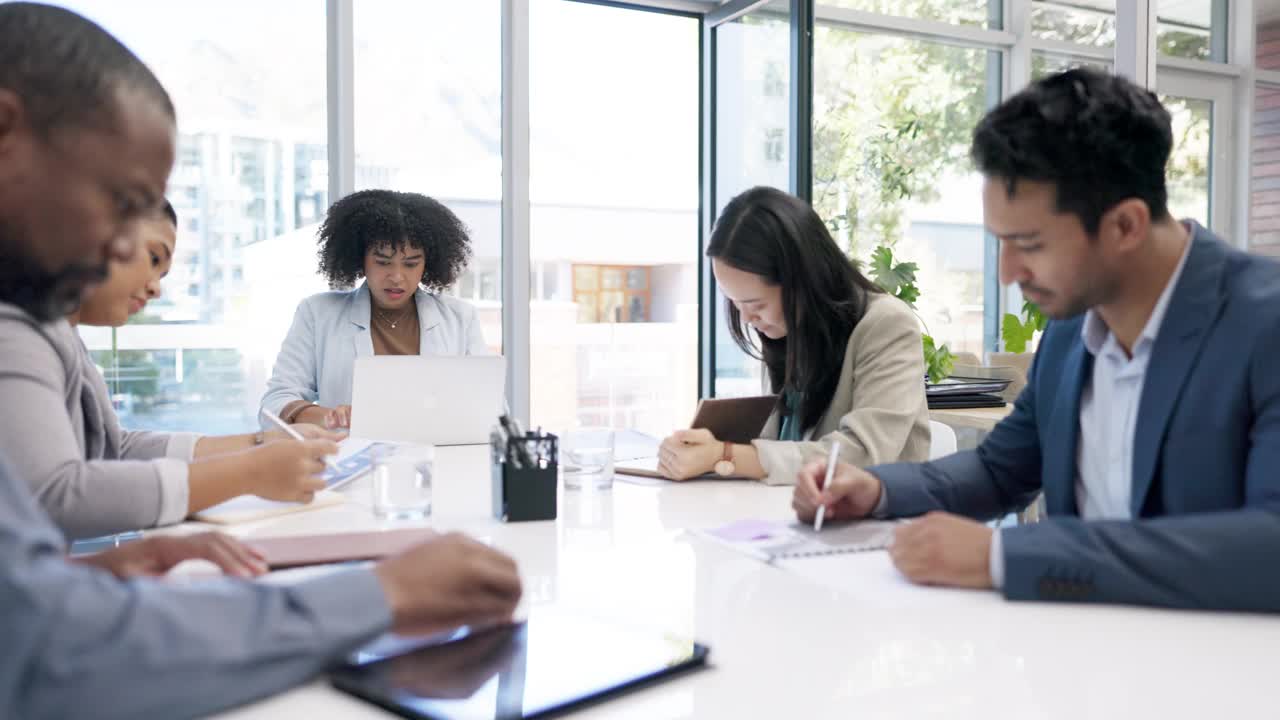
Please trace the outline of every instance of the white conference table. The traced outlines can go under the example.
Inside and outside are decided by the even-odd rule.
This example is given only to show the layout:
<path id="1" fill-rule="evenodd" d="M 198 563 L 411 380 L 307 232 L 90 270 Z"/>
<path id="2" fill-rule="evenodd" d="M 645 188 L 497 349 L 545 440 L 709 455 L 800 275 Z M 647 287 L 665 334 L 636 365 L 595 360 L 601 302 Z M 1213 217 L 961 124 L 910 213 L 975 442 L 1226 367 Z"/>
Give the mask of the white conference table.
<path id="1" fill-rule="evenodd" d="M 561 492 L 559 515 L 555 522 L 501 524 L 491 519 L 487 448 L 438 448 L 431 527 L 466 531 L 513 555 L 518 560 L 529 606 L 552 604 L 692 638 L 711 646 L 710 667 L 573 713 L 580 718 L 913 718 L 1038 719 L 1258 717 L 1275 714 L 1276 655 L 1280 646 L 1280 620 L 1263 616 L 1006 602 L 994 593 L 915 587 L 901 579 L 882 552 L 809 560 L 780 569 L 685 533 L 686 528 L 710 527 L 744 518 L 789 519 L 790 489 L 736 481 L 637 486 L 619 479 L 608 492 Z M 294 718 L 385 718 L 393 716 L 318 681 L 222 715 L 236 720 Z M 230 529 L 242 538 L 379 528 L 369 508 L 367 479 L 348 488 L 349 503 Z"/>

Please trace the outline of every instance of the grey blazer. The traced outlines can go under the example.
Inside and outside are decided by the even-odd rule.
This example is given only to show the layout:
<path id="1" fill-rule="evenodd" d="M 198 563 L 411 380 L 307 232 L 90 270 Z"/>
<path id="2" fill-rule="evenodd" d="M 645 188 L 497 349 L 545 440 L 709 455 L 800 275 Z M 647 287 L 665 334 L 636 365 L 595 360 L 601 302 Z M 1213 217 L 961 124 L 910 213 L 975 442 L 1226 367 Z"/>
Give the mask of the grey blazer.
<path id="1" fill-rule="evenodd" d="M 73 327 L 64 320 L 42 325 L 16 306 L 0 303 L 0 407 L 0 453 L 28 484 L 37 501 L 71 540 L 177 522 L 186 517 L 189 499 L 188 468 L 199 435 L 125 431 L 120 428 L 103 379 Z"/>
<path id="2" fill-rule="evenodd" d="M 304 400 L 328 407 L 351 404 L 355 358 L 374 354 L 370 331 L 371 301 L 367 286 L 363 283 L 352 291 L 333 291 L 314 295 L 302 301 L 276 361 L 261 407 L 278 415 L 285 406 L 297 400 Z M 419 289 L 415 293 L 420 329 L 420 353 L 424 355 L 488 355 L 475 309 L 465 301 Z M 274 427 L 264 418 L 260 418 L 264 428 Z"/>
<path id="3" fill-rule="evenodd" d="M 766 424 L 758 440 L 753 441 L 769 484 L 793 484 L 800 468 L 808 461 L 827 455 L 831 441 L 840 444 L 839 459 L 860 467 L 889 462 L 927 460 L 930 446 L 929 418 L 924 383 L 925 368 L 919 322 L 907 304 L 885 294 L 872 294 L 864 315 L 849 338 L 835 392 L 817 425 L 806 433 L 804 442 L 778 441 L 780 417 L 775 411 Z"/>

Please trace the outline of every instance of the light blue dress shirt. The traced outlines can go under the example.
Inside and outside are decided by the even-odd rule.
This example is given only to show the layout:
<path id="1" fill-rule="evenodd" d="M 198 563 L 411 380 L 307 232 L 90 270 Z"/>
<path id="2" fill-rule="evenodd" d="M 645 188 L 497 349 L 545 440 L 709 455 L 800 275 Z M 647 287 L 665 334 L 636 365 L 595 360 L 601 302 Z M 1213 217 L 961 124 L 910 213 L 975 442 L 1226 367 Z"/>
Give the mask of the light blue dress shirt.
<path id="1" fill-rule="evenodd" d="M 1189 237 L 1182 255 L 1132 349 L 1132 355 L 1127 354 L 1101 317 L 1094 309 L 1087 310 L 1081 334 L 1086 349 L 1095 359 L 1090 380 L 1083 386 L 1081 395 L 1075 495 L 1081 518 L 1087 520 L 1132 519 L 1131 505 L 1134 443 L 1138 412 L 1147 369 L 1158 334 L 1190 252 L 1191 242 Z M 1004 573 L 1001 533 L 997 530 L 993 535 L 989 558 L 989 569 L 995 588 L 1003 587 Z"/>
<path id="2" fill-rule="evenodd" d="M 302 301 L 276 361 L 261 407 L 277 415 L 289 403 L 303 399 L 327 407 L 351 404 L 355 358 L 374 355 L 370 329 L 372 304 L 367 285 L 363 283 L 355 290 L 320 293 Z M 428 292 L 419 287 L 415 292 L 420 330 L 420 355 L 489 355 L 476 310 L 467 302 L 448 296 Z M 263 429 L 274 427 L 263 417 Z"/>
<path id="3" fill-rule="evenodd" d="M 36 506 L 23 483 L 0 460 L 0 640 L 0 715 L 27 720 L 76 717 L 113 718 L 183 718 L 201 716 L 287 689 L 316 675 L 332 662 L 387 630 L 391 620 L 387 601 L 375 576 L 368 570 L 343 571 L 289 587 L 225 579 L 180 584 L 146 579 L 121 581 L 105 571 L 66 561 L 61 535 Z"/>

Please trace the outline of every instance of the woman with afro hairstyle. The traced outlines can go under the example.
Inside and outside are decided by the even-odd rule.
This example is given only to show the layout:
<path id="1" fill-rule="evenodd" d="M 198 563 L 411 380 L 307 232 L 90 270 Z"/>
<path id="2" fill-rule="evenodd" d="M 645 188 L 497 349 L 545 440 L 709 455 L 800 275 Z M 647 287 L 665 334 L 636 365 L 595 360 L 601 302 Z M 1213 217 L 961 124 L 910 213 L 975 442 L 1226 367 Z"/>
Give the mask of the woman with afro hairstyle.
<path id="1" fill-rule="evenodd" d="M 326 427 L 349 427 L 353 372 L 356 357 L 371 355 L 472 355 L 488 353 L 474 307 L 441 293 L 456 282 L 472 255 L 468 230 L 453 212 L 439 202 L 419 194 L 381 190 L 366 190 L 348 195 L 332 205 L 319 231 L 319 269 L 334 290 L 307 298 L 300 304 L 275 364 L 261 408 L 291 423 L 312 423 Z"/>

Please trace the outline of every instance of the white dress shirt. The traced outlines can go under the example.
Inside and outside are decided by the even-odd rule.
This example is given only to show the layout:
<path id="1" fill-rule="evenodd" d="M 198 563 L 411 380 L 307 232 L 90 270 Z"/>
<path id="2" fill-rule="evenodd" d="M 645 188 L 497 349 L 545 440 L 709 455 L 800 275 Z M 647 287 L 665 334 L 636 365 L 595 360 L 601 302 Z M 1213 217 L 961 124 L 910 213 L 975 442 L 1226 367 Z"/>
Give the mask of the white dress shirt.
<path id="1" fill-rule="evenodd" d="M 1078 512 L 1083 519 L 1131 519 L 1133 452 L 1138 412 L 1147 369 L 1154 344 L 1190 251 L 1191 241 L 1188 237 L 1183 253 L 1154 307 L 1130 354 L 1126 353 L 1101 316 L 1092 309 L 1087 311 L 1082 329 L 1083 343 L 1094 359 L 1092 374 L 1082 389 L 1079 413 L 1079 435 L 1075 492 Z M 992 538 L 989 567 L 994 586 L 1003 587 L 1004 567 L 1000 532 L 996 531 Z"/>

